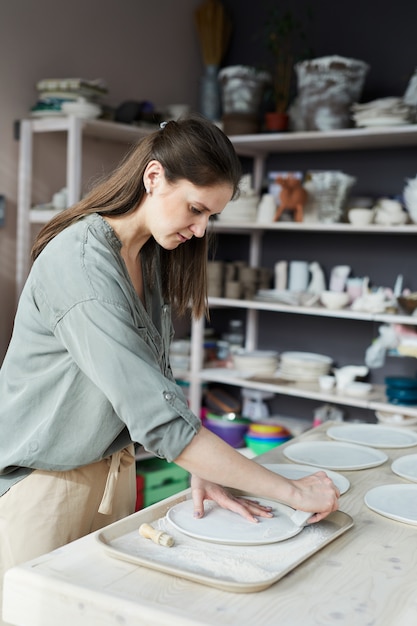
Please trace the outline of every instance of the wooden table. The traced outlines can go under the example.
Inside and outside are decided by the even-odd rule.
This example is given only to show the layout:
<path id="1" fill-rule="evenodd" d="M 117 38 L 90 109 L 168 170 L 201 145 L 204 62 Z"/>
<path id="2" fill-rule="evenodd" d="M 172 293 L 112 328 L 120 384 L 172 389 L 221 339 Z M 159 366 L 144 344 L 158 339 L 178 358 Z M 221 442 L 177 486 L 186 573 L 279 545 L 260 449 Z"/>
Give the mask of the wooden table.
<path id="1" fill-rule="evenodd" d="M 390 520 L 368 509 L 363 500 L 365 494 L 371 487 L 384 484 L 408 482 L 393 474 L 389 466 L 396 457 L 416 452 L 416 447 L 399 449 L 385 449 L 390 459 L 378 468 L 345 472 L 352 485 L 341 498 L 340 509 L 354 518 L 354 527 L 318 552 L 268 589 L 255 593 L 230 593 L 112 558 L 103 551 L 92 534 L 51 553 L 9 570 L 5 577 L 4 608 L 6 621 L 21 626 L 161 626 L 214 625 L 271 626 L 415 626 L 417 622 L 417 527 Z M 298 437 L 297 441 L 326 440 L 327 423 Z M 281 445 L 256 460 L 269 463 L 287 462 Z"/>

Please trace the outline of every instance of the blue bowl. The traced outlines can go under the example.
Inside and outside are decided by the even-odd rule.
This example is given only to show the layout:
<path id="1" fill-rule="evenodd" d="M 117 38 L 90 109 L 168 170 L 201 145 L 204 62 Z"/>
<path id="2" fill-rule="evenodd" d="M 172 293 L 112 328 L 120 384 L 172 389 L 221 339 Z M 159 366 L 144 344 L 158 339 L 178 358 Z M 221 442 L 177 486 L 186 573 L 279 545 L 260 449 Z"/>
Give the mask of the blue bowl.
<path id="1" fill-rule="evenodd" d="M 389 387 L 395 389 L 412 389 L 417 390 L 417 379 L 409 377 L 385 377 L 385 384 Z"/>

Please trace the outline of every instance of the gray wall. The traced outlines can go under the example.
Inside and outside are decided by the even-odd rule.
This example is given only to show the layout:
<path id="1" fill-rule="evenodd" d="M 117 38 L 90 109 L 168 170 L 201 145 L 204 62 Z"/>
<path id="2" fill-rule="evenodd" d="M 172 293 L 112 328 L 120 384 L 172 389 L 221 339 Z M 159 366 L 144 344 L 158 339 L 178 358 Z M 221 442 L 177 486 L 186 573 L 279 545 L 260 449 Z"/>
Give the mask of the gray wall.
<path id="1" fill-rule="evenodd" d="M 150 100 L 160 106 L 171 103 L 188 103 L 195 107 L 198 99 L 198 83 L 202 68 L 202 61 L 192 13 L 200 0 L 159 0 L 155 2 L 140 0 L 14 0 L 0 2 L 0 192 L 6 196 L 6 226 L 0 229 L 0 359 L 2 358 L 10 338 L 15 308 L 15 296 L 14 285 L 18 144 L 13 135 L 13 121 L 28 117 L 30 107 L 36 102 L 35 84 L 40 78 L 74 77 L 105 79 L 109 87 L 108 104 L 115 106 L 126 100 Z M 46 202 L 64 183 L 64 154 L 61 141 L 51 137 L 35 144 L 34 202 Z M 86 163 L 86 184 L 95 176 L 112 167 L 121 154 L 100 147 L 100 160 L 96 156 Z"/>

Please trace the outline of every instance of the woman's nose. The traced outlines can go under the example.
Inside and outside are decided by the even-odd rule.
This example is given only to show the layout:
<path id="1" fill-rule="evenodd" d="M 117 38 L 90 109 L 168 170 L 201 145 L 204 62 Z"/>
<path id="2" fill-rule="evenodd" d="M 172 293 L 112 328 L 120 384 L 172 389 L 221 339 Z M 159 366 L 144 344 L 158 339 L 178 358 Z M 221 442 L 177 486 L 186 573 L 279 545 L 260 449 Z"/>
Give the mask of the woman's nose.
<path id="1" fill-rule="evenodd" d="M 190 226 L 190 229 L 194 236 L 200 238 L 204 236 L 207 227 L 208 221 L 208 219 L 204 217 L 200 221 L 196 222 Z"/>

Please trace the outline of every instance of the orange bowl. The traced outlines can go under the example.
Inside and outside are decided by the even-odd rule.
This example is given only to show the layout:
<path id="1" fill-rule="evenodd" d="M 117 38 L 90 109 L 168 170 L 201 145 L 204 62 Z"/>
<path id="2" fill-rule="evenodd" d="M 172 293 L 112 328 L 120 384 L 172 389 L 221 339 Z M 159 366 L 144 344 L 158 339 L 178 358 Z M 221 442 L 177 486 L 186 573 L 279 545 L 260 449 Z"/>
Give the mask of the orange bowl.
<path id="1" fill-rule="evenodd" d="M 278 425 L 259 423 L 252 423 L 249 428 L 249 431 L 255 434 L 267 434 L 271 436 L 277 435 L 280 436 L 289 436 L 291 433 L 286 427 Z"/>

